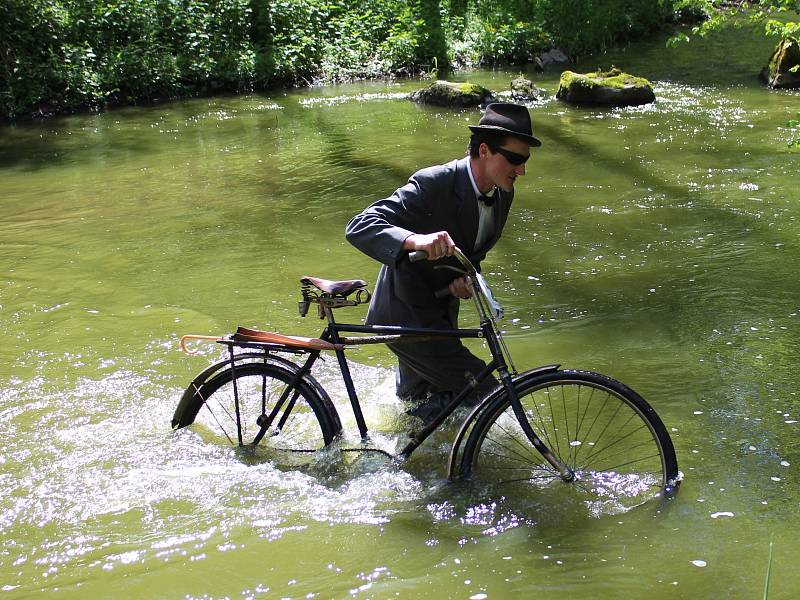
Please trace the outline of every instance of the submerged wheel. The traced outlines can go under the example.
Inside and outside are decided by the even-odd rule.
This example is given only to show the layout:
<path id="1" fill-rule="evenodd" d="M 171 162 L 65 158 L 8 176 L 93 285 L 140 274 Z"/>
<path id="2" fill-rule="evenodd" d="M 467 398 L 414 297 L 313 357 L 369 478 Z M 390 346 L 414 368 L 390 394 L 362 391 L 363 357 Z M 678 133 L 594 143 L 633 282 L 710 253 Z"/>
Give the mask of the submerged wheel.
<path id="1" fill-rule="evenodd" d="M 658 415 L 637 393 L 617 381 L 595 373 L 579 371 L 557 371 L 525 379 L 524 375 L 515 383 L 517 393 L 530 425 L 547 447 L 574 472 L 575 478 L 568 483 L 533 447 L 520 427 L 507 395 L 503 393 L 478 416 L 465 444 L 460 466 L 462 476 L 470 476 L 477 481 L 500 487 L 505 494 L 513 489 L 526 490 L 562 484 L 592 511 L 598 513 L 620 512 L 673 491 L 678 475 L 677 461 L 671 439 Z"/>
<path id="2" fill-rule="evenodd" d="M 194 422 L 201 426 L 204 433 L 209 432 L 215 440 L 236 446 L 251 447 L 258 446 L 260 452 L 267 452 L 271 458 L 293 465 L 305 463 L 312 459 L 315 452 L 330 444 L 341 429 L 337 412 L 327 395 L 306 376 L 293 386 L 296 370 L 283 364 L 269 361 L 246 363 L 222 371 L 196 389 L 181 418 L 180 427 Z M 269 423 L 261 438 L 262 423 Z M 236 376 L 236 394 L 234 393 L 233 372 Z"/>

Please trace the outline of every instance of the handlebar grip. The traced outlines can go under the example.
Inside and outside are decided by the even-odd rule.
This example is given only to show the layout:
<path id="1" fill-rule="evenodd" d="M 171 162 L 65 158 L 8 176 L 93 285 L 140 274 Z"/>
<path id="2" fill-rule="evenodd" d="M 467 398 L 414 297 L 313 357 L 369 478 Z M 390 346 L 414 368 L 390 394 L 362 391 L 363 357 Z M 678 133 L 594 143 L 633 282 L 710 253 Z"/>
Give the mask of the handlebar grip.
<path id="1" fill-rule="evenodd" d="M 416 250 L 409 253 L 408 257 L 410 262 L 417 262 L 428 259 L 428 253 L 424 250 Z"/>

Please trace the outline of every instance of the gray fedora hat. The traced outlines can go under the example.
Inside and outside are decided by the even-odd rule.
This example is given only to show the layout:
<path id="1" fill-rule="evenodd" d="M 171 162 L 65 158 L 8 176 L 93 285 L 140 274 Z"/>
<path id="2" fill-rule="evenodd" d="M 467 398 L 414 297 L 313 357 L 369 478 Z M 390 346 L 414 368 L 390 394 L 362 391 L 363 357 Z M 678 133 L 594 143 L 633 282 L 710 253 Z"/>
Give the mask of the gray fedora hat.
<path id="1" fill-rule="evenodd" d="M 484 114 L 479 121 L 479 125 L 470 125 L 469 129 L 475 133 L 482 131 L 514 136 L 526 142 L 531 146 L 538 147 L 542 145 L 541 141 L 532 135 L 531 121 L 528 109 L 524 106 L 512 103 L 492 103 L 487 106 Z"/>

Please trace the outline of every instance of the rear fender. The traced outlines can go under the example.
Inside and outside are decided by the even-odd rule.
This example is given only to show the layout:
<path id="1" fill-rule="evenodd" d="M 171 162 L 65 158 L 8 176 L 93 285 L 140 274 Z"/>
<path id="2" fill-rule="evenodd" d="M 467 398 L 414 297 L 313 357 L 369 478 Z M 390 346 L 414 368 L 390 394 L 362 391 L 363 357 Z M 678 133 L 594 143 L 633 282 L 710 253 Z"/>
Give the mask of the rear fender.
<path id="1" fill-rule="evenodd" d="M 230 367 L 231 362 L 230 359 L 224 359 L 211 365 L 195 377 L 183 393 L 178 405 L 172 418 L 171 424 L 173 429 L 186 426 L 191 422 L 182 422 L 183 417 L 200 387 L 215 375 L 225 369 Z M 278 363 L 295 373 L 300 367 L 288 360 L 277 356 L 270 356 L 266 359 L 271 362 Z M 263 361 L 266 356 L 262 353 L 249 352 L 235 355 L 235 359 L 237 363 L 242 360 L 249 359 L 258 359 Z M 320 387 L 317 383 L 316 388 Z"/>
<path id="2" fill-rule="evenodd" d="M 460 475 L 460 468 L 459 463 L 461 455 L 460 450 L 462 444 L 481 412 L 500 398 L 506 393 L 502 383 L 496 387 L 479 403 L 465 420 L 454 439 L 451 450 L 448 471 L 448 480 L 457 479 Z M 558 370 L 560 366 L 559 364 L 543 366 L 530 370 L 518 374 L 511 379 L 514 384 L 520 383 Z"/>

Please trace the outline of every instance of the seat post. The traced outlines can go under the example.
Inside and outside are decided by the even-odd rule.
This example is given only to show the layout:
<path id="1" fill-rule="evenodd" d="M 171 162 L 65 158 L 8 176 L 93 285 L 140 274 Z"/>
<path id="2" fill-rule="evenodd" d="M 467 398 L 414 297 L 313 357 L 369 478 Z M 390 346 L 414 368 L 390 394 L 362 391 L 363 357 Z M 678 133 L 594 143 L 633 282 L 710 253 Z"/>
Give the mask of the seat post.
<path id="1" fill-rule="evenodd" d="M 320 306 L 323 310 L 324 316 L 329 323 L 333 324 L 335 321 L 332 308 L 328 304 L 324 303 L 324 299 L 320 302 Z"/>
<path id="2" fill-rule="evenodd" d="M 319 317 L 327 320 L 328 325 L 320 338 L 331 342 L 337 346 L 335 352 L 343 380 L 345 384 L 352 409 L 362 440 L 368 440 L 368 429 L 362 412 L 343 347 L 342 342 L 336 327 L 336 322 L 332 312 L 334 308 L 346 306 L 355 306 L 369 301 L 370 295 L 366 288 L 366 282 L 360 280 L 338 281 L 330 281 L 306 276 L 301 279 L 301 290 L 303 297 L 300 314 L 304 316 L 303 306 L 307 307 L 312 302 L 318 305 Z M 354 299 L 348 299 L 348 295 L 355 292 Z"/>

